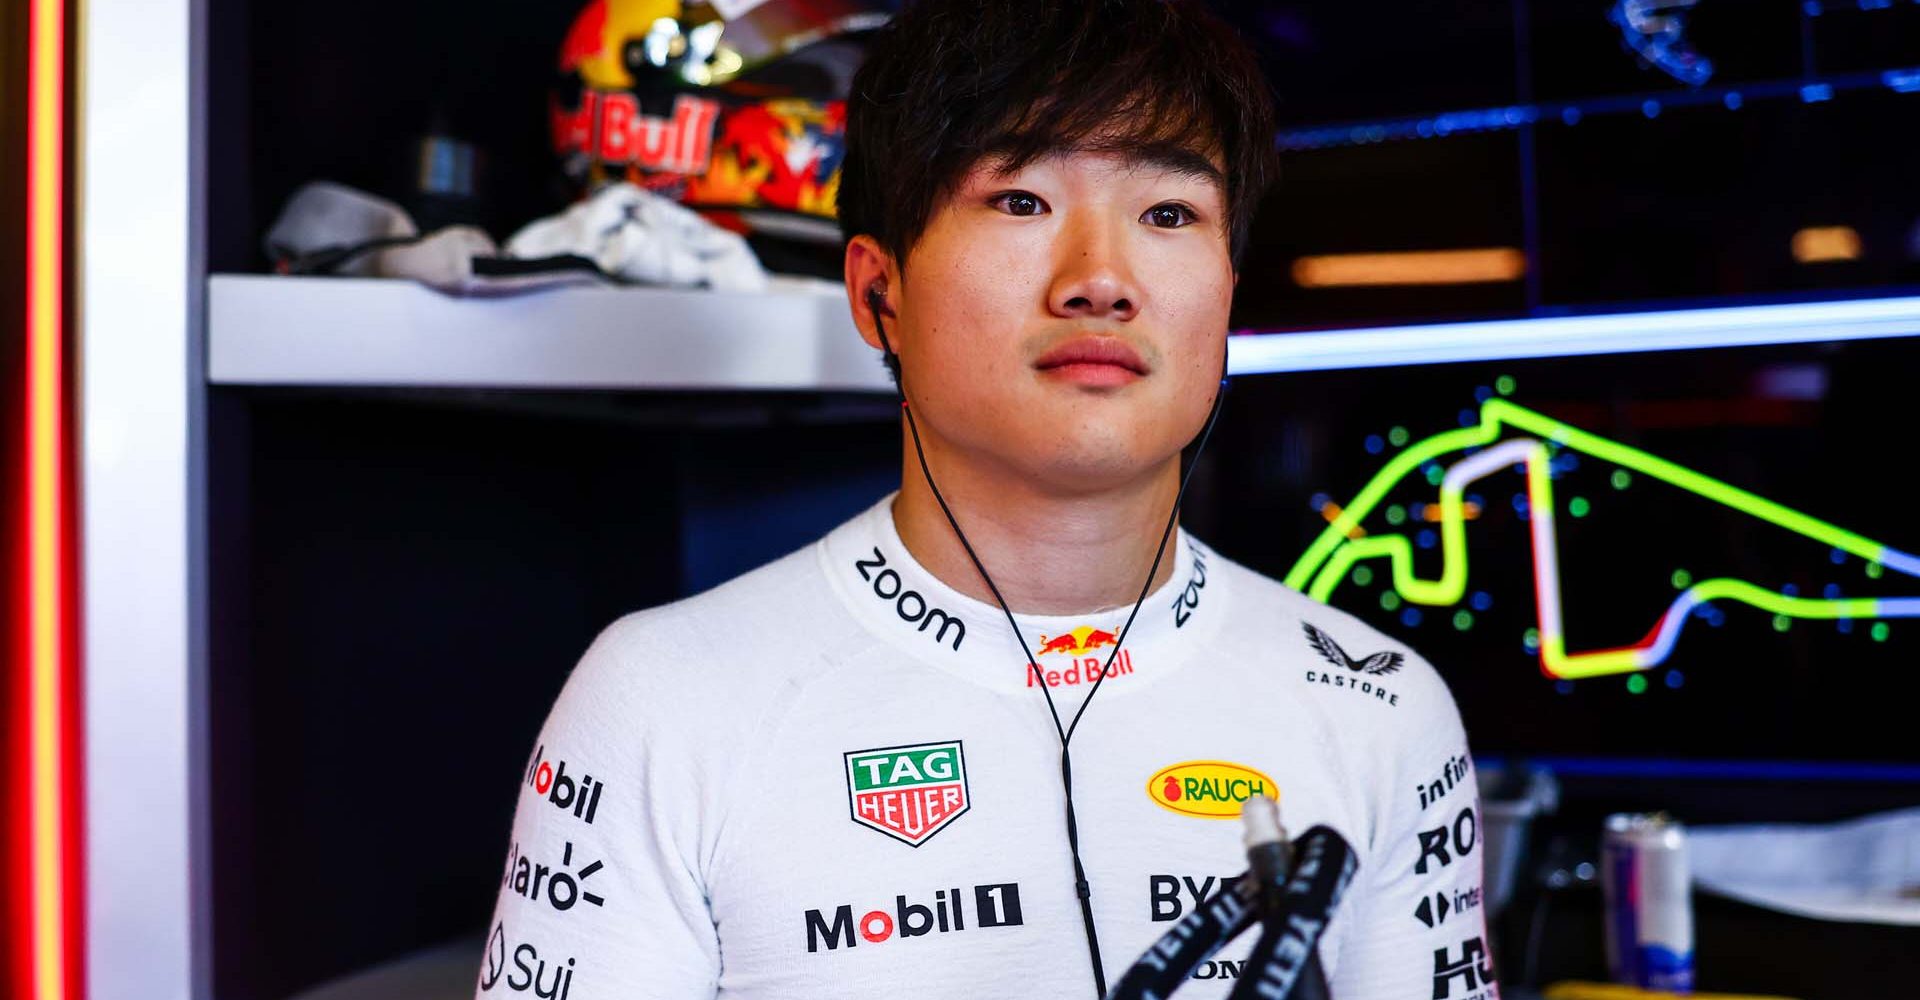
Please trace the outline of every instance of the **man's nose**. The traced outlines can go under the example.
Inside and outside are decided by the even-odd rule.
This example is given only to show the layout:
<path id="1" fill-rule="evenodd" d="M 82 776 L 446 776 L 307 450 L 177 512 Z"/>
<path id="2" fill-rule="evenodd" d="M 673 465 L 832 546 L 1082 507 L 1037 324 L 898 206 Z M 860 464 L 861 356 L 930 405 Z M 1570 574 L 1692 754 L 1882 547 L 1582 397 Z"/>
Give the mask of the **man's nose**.
<path id="1" fill-rule="evenodd" d="M 1066 226 L 1058 249 L 1054 280 L 1049 292 L 1049 308 L 1056 316 L 1129 320 L 1136 314 L 1142 302 L 1141 291 L 1128 264 L 1124 225 L 1109 219 L 1084 216 Z"/>

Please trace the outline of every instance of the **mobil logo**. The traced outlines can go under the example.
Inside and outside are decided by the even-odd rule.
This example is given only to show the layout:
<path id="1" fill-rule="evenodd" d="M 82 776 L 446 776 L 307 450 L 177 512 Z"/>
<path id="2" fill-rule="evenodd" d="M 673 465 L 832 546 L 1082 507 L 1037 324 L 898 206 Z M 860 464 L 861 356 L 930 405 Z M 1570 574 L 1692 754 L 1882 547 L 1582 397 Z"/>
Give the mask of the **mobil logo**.
<path id="1" fill-rule="evenodd" d="M 895 940 L 967 931 L 970 917 L 961 888 L 935 890 L 931 904 L 913 901 L 903 894 L 895 896 L 891 912 L 882 905 L 857 916 L 854 904 L 804 911 L 808 953 L 879 944 Z M 972 887 L 972 924 L 981 929 L 1023 926 L 1020 886 L 1016 883 L 979 884 Z"/>
<path id="2" fill-rule="evenodd" d="M 548 760 L 543 743 L 536 749 L 524 775 L 524 783 L 551 805 L 591 826 L 594 822 L 604 785 L 590 774 L 568 775 L 566 760 Z"/>
<path id="3" fill-rule="evenodd" d="M 956 740 L 845 752 L 843 756 L 851 816 L 855 823 L 872 828 L 916 848 L 967 812 L 970 806 L 962 741 Z"/>
<path id="4" fill-rule="evenodd" d="M 1210 819 L 1233 819 L 1239 817 L 1242 805 L 1255 794 L 1279 800 L 1278 784 L 1263 772 L 1245 765 L 1221 760 L 1196 760 L 1171 765 L 1154 772 L 1147 782 L 1146 791 L 1152 801 L 1163 808 L 1185 816 Z"/>

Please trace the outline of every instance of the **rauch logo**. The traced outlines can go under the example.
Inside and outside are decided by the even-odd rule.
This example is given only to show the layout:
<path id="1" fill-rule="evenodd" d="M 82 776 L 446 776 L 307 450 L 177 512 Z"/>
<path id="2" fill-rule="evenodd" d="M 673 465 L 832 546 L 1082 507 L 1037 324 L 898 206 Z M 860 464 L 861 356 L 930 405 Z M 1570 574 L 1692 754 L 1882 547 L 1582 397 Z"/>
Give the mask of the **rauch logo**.
<path id="1" fill-rule="evenodd" d="M 852 820 L 917 848 L 970 809 L 962 744 L 960 740 L 848 752 L 843 755 Z"/>
<path id="2" fill-rule="evenodd" d="M 965 900 L 959 888 L 936 890 L 932 904 L 911 903 L 905 895 L 896 896 L 893 910 L 873 909 L 855 919 L 851 903 L 835 907 L 830 921 L 821 909 L 806 910 L 807 952 L 816 953 L 823 945 L 827 950 L 886 942 L 897 936 L 902 939 L 967 930 L 969 918 Z M 1023 925 L 1018 883 L 976 885 L 972 889 L 974 926 L 981 928 Z"/>
<path id="3" fill-rule="evenodd" d="M 1147 783 L 1147 794 L 1157 805 L 1181 815 L 1212 819 L 1234 819 L 1240 815 L 1242 804 L 1255 794 L 1262 794 L 1277 800 L 1279 796 L 1278 786 L 1268 775 L 1244 765 L 1222 761 L 1203 760 L 1185 762 L 1169 766 L 1154 773 Z"/>

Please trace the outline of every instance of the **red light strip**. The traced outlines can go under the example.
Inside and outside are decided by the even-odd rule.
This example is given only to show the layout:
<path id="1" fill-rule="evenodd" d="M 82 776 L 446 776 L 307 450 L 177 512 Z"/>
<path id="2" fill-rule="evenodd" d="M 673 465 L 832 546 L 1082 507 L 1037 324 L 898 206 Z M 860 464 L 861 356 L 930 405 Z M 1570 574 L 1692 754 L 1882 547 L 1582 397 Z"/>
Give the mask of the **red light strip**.
<path id="1" fill-rule="evenodd" d="M 66 833 L 63 821 L 63 667 L 66 661 L 67 585 L 62 563 L 66 525 L 64 432 L 63 299 L 65 0 L 30 0 L 29 31 L 26 299 L 27 381 L 27 539 L 29 791 L 30 926 L 29 963 L 32 1000 L 68 1000 L 67 966 Z"/>

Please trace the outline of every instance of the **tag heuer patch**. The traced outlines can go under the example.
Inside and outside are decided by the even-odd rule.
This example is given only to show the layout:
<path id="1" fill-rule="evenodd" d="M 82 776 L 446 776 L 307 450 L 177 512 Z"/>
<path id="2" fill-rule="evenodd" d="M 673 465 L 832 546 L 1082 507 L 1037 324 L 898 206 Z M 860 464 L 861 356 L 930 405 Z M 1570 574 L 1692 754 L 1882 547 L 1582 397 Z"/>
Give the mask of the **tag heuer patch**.
<path id="1" fill-rule="evenodd" d="M 917 847 L 962 815 L 970 808 L 962 744 L 959 740 L 846 752 L 844 760 L 852 821 Z"/>

